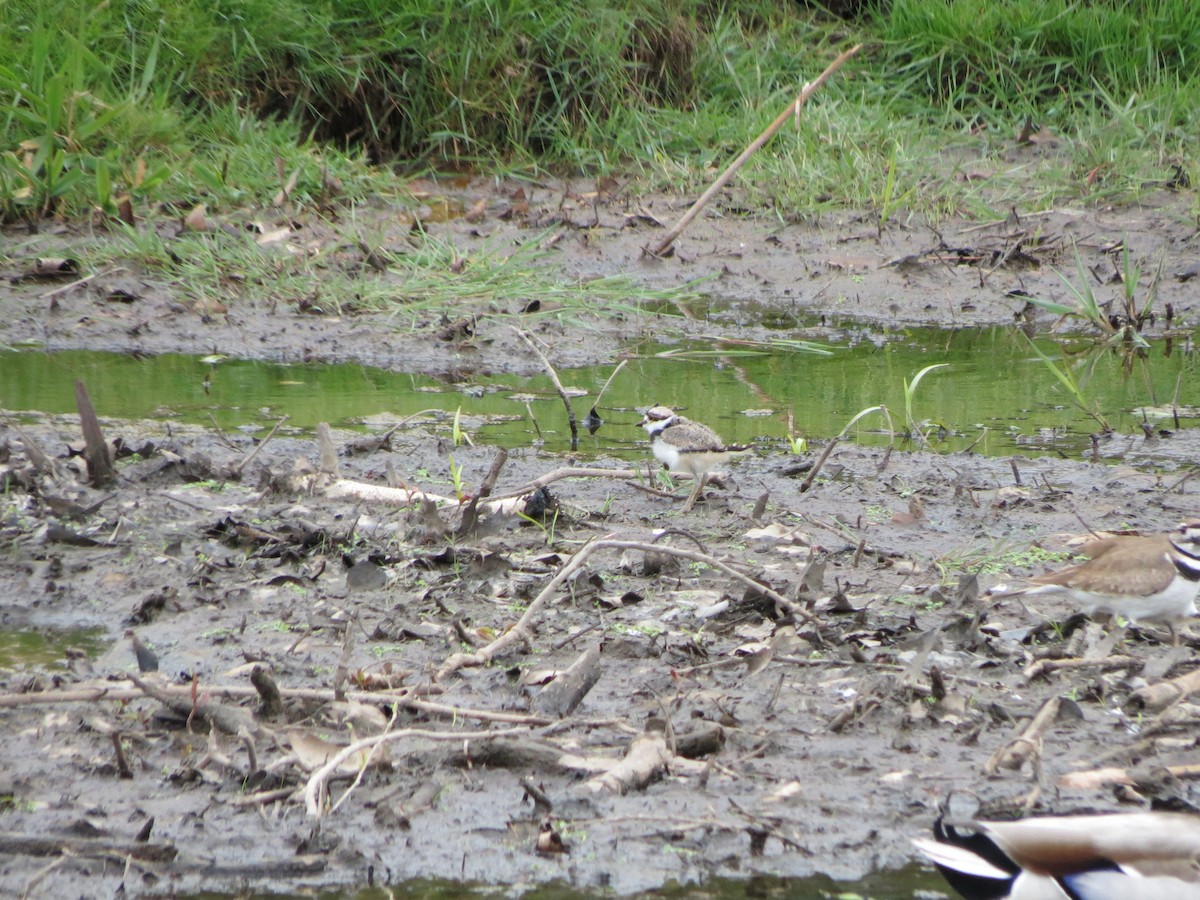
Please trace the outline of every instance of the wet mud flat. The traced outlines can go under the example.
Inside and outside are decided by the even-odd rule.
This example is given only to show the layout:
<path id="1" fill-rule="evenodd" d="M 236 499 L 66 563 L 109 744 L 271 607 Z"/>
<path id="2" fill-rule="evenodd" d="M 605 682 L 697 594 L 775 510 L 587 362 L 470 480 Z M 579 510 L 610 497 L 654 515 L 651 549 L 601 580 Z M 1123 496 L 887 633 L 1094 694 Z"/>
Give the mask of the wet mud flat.
<path id="1" fill-rule="evenodd" d="M 309 438 L 249 439 L 141 423 L 105 423 L 107 437 L 130 449 L 109 489 L 79 487 L 78 462 L 45 450 L 80 442 L 70 417 L 6 428 L 3 582 L 5 629 L 97 627 L 112 641 L 98 657 L 69 656 L 62 667 L 7 670 L 0 681 L 3 857 L 0 890 L 11 896 L 107 896 L 122 883 L 136 896 L 401 882 L 430 877 L 526 887 L 549 882 L 625 893 L 725 876 L 828 874 L 841 879 L 905 865 L 948 791 L 975 791 L 988 809 L 1101 810 L 1143 805 L 1153 795 L 1187 795 L 1196 734 L 1188 673 L 1195 670 L 1195 640 L 1173 649 L 1149 629 L 1114 645 L 1112 633 L 1055 601 L 991 597 L 989 589 L 1046 569 L 1025 550 L 1067 551 L 1085 529 L 1161 531 L 1196 513 L 1196 485 L 1184 469 L 1153 455 L 1137 468 L 1057 459 L 1007 460 L 837 445 L 808 491 L 801 490 L 812 456 L 748 455 L 690 512 L 655 486 L 643 466 L 538 452 L 449 445 L 446 434 L 403 428 L 384 442 L 333 433 L 336 460 Z M 415 473 L 444 471 L 452 451 L 470 493 L 496 475 L 489 497 L 474 506 Z M 1196 435 L 1183 432 L 1158 442 L 1194 459 Z M 344 745 L 368 740 L 339 765 L 329 765 Z"/>
<path id="2" fill-rule="evenodd" d="M 686 514 L 645 464 L 540 451 L 454 446 L 449 428 L 407 424 L 388 437 L 334 432 L 324 451 L 313 436 L 247 437 L 174 424 L 101 421 L 118 463 L 114 482 L 92 487 L 79 456 L 79 420 L 25 416 L 0 422 L 0 626 L 9 631 L 92 629 L 107 649 L 0 672 L 0 894 L 40 896 L 161 896 L 190 891 L 263 891 L 442 878 L 519 887 L 554 883 L 626 893 L 726 876 L 829 874 L 842 880 L 906 865 L 949 791 L 975 791 L 987 812 L 1131 809 L 1156 796 L 1188 797 L 1196 746 L 1193 638 L 1174 648 L 1148 628 L 1120 641 L 1061 602 L 998 597 L 999 588 L 1058 565 L 1089 531 L 1161 532 L 1197 515 L 1197 430 L 1098 439 L 1097 461 L 992 458 L 839 444 L 804 490 L 823 443 L 798 456 L 758 448 L 729 466 L 731 476 Z M 1200 263 L 1186 198 L 1165 196 L 1145 208 L 1068 210 L 990 223 L 875 224 L 850 214 L 813 221 L 740 216 L 735 196 L 692 225 L 671 260 L 645 260 L 640 247 L 683 207 L 662 197 L 579 202 L 559 185 L 516 192 L 479 186 L 461 200 L 465 210 L 485 201 L 483 223 L 451 218 L 424 226 L 471 254 L 478 241 L 547 241 L 564 271 L 584 278 L 618 273 L 659 287 L 704 278 L 715 299 L 702 314 L 541 318 L 529 327 L 557 367 L 609 361 L 639 339 L 824 337 L 842 321 L 1053 327 L 1056 316 L 1029 307 L 1022 292 L 1060 299 L 1077 250 L 1109 299 L 1122 240 L 1144 260 L 1163 256 L 1158 329 L 1193 328 L 1198 302 L 1189 282 Z M 540 371 L 511 326 L 520 308 L 470 307 L 470 332 L 434 317 L 400 329 L 388 315 L 257 302 L 255 284 L 227 311 L 184 298 L 170 276 L 137 266 L 48 282 L 20 277 L 29 257 L 64 255 L 105 237 L 65 224 L 12 238 L 0 300 L 7 341 L 142 353 L 177 351 L 277 359 L 354 360 L 412 372 Z M 287 222 L 309 241 L 344 241 L 336 222 L 316 215 Z M 413 223 L 380 210 L 379 231 L 402 253 Z M 343 747 L 395 734 L 327 769 Z M 351 244 L 331 264 L 364 267 Z M 493 472 L 490 496 L 471 505 Z"/>
<path id="3" fill-rule="evenodd" d="M 1076 307 L 1072 288 L 1091 289 L 1102 308 L 1121 322 L 1126 252 L 1141 274 L 1135 294 L 1139 308 L 1152 290 L 1155 300 L 1146 333 L 1187 335 L 1200 315 L 1194 279 L 1200 271 L 1200 244 L 1188 193 L 1149 190 L 1142 206 L 1060 208 L 988 220 L 893 218 L 884 229 L 870 214 L 842 211 L 815 216 L 783 209 L 751 215 L 756 199 L 729 188 L 677 240 L 668 259 L 651 258 L 646 251 L 685 210 L 691 199 L 624 192 L 598 199 L 595 183 L 500 184 L 481 179 L 451 190 L 438 182 L 414 182 L 411 204 L 382 203 L 353 210 L 246 210 L 209 223 L 214 232 L 195 235 L 168 218 L 145 223 L 174 255 L 171 265 L 141 263 L 135 250 L 92 224 L 46 223 L 32 234 L 9 227 L 0 261 L 0 304 L 5 341 L 51 349 L 86 349 L 148 354 L 179 352 L 281 361 L 353 361 L 397 371 L 463 378 L 492 372 L 526 375 L 541 371 L 540 362 L 514 333 L 513 325 L 532 331 L 558 369 L 609 363 L 643 341 L 703 341 L 838 340 L 846 325 L 968 327 L 1014 324 L 1033 332 L 1064 328 L 1062 316 L 1030 304 L 1031 297 Z M 650 291 L 690 287 L 700 298 L 681 307 L 640 313 L 603 307 L 563 309 L 528 298 L 466 298 L 452 311 L 411 309 L 404 272 L 388 266 L 419 249 L 423 239 L 450 250 L 449 273 L 522 249 L 569 281 L 622 277 Z M 340 301 L 326 296 L 334 278 L 348 278 L 365 292 L 390 296 L 389 308 L 379 312 L 343 286 Z M 208 264 L 211 287 L 196 291 L 194 265 Z M 84 272 L 77 260 L 90 254 L 114 262 Z M 267 264 L 271 275 L 247 275 L 250 258 Z M 374 235 L 371 247 L 355 235 Z"/>

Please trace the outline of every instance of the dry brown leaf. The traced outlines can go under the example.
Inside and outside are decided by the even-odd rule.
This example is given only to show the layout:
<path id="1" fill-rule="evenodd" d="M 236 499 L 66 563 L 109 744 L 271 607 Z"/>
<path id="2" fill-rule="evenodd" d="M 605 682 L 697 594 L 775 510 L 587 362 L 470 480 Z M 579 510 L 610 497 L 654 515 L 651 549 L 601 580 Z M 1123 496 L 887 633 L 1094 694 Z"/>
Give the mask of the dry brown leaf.
<path id="1" fill-rule="evenodd" d="M 183 221 L 183 227 L 184 231 L 204 232 L 209 230 L 209 226 L 206 215 L 206 205 L 202 203 L 196 205 L 185 217 Z"/>
<path id="2" fill-rule="evenodd" d="M 480 222 L 485 218 L 486 208 L 486 199 L 480 199 L 465 213 L 463 217 L 465 221 L 472 224 L 476 224 Z"/>

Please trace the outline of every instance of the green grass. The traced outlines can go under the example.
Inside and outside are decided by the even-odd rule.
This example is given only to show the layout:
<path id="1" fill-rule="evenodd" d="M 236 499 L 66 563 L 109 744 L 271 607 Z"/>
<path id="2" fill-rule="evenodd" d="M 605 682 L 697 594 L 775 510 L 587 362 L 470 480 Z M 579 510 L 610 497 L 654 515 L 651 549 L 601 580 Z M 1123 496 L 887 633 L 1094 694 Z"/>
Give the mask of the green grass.
<path id="1" fill-rule="evenodd" d="M 178 297 L 210 311 L 216 301 L 230 308 L 247 297 L 260 304 L 298 307 L 316 314 L 346 315 L 358 312 L 390 312 L 397 328 L 417 331 L 448 316 L 474 311 L 497 319 L 510 315 L 521 322 L 550 317 L 586 330 L 590 321 L 617 315 L 639 315 L 649 308 L 664 308 L 698 299 L 691 286 L 655 290 L 638 286 L 625 276 L 573 280 L 549 264 L 553 252 L 541 249 L 538 235 L 515 249 L 482 242 L 465 258 L 455 246 L 422 231 L 393 242 L 377 235 L 362 235 L 351 222 L 344 231 L 320 242 L 322 250 L 296 253 L 284 246 L 288 241 L 261 246 L 241 235 L 217 231 L 164 237 L 159 231 L 119 228 L 106 238 L 85 243 L 77 249 L 94 269 L 133 263 L 152 279 L 169 283 Z M 361 245 L 387 258 L 386 272 L 377 271 L 364 262 Z M 302 233 L 291 238 L 293 248 L 305 242 Z"/>
<path id="2" fill-rule="evenodd" d="M 1065 199 L 1132 200 L 1169 176 L 1173 162 L 1195 181 L 1194 145 L 1200 113 L 1200 10 L 1189 0 L 893 0 L 848 23 L 784 0 L 715 4 L 693 0 L 575 0 L 367 0 L 233 0 L 83 4 L 67 0 L 6 0 L 0 17 L 0 221 L 116 214 L 127 201 L 139 218 L 184 211 L 200 201 L 217 211 L 269 205 L 294 175 L 287 206 L 324 212 L 379 195 L 404 197 L 404 172 L 469 168 L 510 175 L 616 172 L 637 177 L 633 189 L 695 192 L 769 122 L 849 41 L 864 41 L 868 47 L 820 91 L 795 127 L 788 125 L 737 177 L 746 201 L 786 220 L 844 206 L 872 212 L 880 229 L 910 216 L 988 216 L 1011 207 L 1042 208 Z M 1017 147 L 1016 136 L 1027 119 L 1056 139 L 1057 146 Z"/>

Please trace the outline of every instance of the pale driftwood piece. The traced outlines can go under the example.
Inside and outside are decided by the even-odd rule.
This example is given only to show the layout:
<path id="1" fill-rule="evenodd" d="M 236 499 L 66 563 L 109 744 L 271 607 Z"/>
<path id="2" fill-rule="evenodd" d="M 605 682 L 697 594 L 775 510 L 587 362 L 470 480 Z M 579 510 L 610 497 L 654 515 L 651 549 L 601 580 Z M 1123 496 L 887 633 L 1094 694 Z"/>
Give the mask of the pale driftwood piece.
<path id="1" fill-rule="evenodd" d="M 1141 730 L 1142 738 L 1149 739 L 1161 734 L 1182 729 L 1192 730 L 1200 720 L 1200 707 L 1195 704 L 1180 701 L 1172 703 L 1160 712 L 1151 720 L 1145 723 Z"/>
<path id="2" fill-rule="evenodd" d="M 998 769 L 1019 770 L 1027 761 L 1040 759 L 1043 734 L 1056 717 L 1060 706 L 1060 698 L 1056 696 L 1047 700 L 1025 728 L 1015 739 L 997 750 L 985 763 L 984 772 L 989 775 L 994 774 Z"/>
<path id="3" fill-rule="evenodd" d="M 531 705 L 534 710 L 545 715 L 562 718 L 573 712 L 578 705 L 600 678 L 601 672 L 600 656 L 601 650 L 599 643 L 590 647 L 567 669 L 559 674 L 534 697 Z"/>
<path id="4" fill-rule="evenodd" d="M 405 507 L 417 503 L 428 501 L 440 506 L 459 505 L 458 498 L 434 494 L 415 488 L 396 488 L 343 479 L 339 479 L 326 487 L 323 492 L 330 499 L 341 499 L 345 498 L 372 503 L 378 503 L 396 507 Z M 507 514 L 515 514 L 522 505 L 517 498 L 509 499 L 507 497 L 488 501 L 482 506 L 486 509 Z"/>
<path id="5" fill-rule="evenodd" d="M 643 789 L 665 771 L 672 758 L 663 734 L 641 734 L 633 740 L 626 756 L 607 771 L 588 780 L 583 787 L 586 793 L 594 794 L 623 794 L 629 791 Z"/>
<path id="6" fill-rule="evenodd" d="M 1118 655 L 1095 659 L 1077 658 L 1055 660 L 1051 659 L 1036 660 L 1022 672 L 1027 681 L 1032 681 L 1060 670 L 1071 670 L 1093 668 L 1098 668 L 1105 671 L 1126 668 L 1140 668 L 1143 664 L 1142 660 L 1135 657 Z"/>
<path id="7" fill-rule="evenodd" d="M 53 856 L 68 853 L 78 856 L 101 855 L 129 856 L 144 861 L 169 862 L 175 858 L 178 851 L 174 844 L 130 841 L 102 838 L 88 838 L 71 835 L 26 834 L 15 832 L 0 832 L 0 856 L 14 855 Z"/>
<path id="8" fill-rule="evenodd" d="M 1200 690 L 1200 668 L 1172 679 L 1145 686 L 1134 691 L 1131 696 L 1131 701 L 1148 710 L 1160 710 Z"/>
<path id="9" fill-rule="evenodd" d="M 1104 768 L 1065 773 L 1057 781 L 1057 786 L 1063 788 L 1093 790 L 1109 785 L 1120 784 L 1132 786 L 1134 781 L 1126 769 L 1119 767 L 1104 767 Z"/>
<path id="10" fill-rule="evenodd" d="M 438 495 L 416 488 L 397 488 L 344 479 L 339 479 L 323 488 L 323 493 L 333 499 L 347 498 L 396 506 L 407 506 L 427 499 L 438 505 L 459 505 L 459 500 L 455 497 Z M 515 514 L 521 507 L 520 500 L 540 488 L 568 478 L 607 478 L 621 480 L 636 480 L 645 477 L 645 473 L 639 470 L 565 467 L 546 474 L 517 489 L 496 495 L 483 504 L 485 509 L 506 514 Z"/>
<path id="11" fill-rule="evenodd" d="M 323 473 L 335 477 L 340 477 L 340 466 L 329 423 L 322 422 L 317 424 L 316 433 L 316 439 L 318 451 L 318 470 Z"/>
<path id="12" fill-rule="evenodd" d="M 1106 767 L 1098 769 L 1066 773 L 1058 778 L 1058 787 L 1077 789 L 1095 789 L 1114 784 L 1134 786 L 1138 782 L 1126 769 L 1119 767 Z M 1163 767 L 1174 777 L 1182 779 L 1191 779 L 1200 778 L 1200 765 L 1190 764 Z"/>
<path id="13" fill-rule="evenodd" d="M 822 84 L 861 48 L 861 43 L 840 54 L 814 81 L 805 84 L 799 95 L 784 110 L 726 169 L 649 253 L 657 257 L 664 253 L 712 198 L 733 176 L 755 152 L 768 142 L 789 118 L 798 117 L 800 111 L 811 96 Z"/>
<path id="14" fill-rule="evenodd" d="M 512 329 L 534 352 L 542 363 L 562 401 L 566 410 L 571 438 L 571 451 L 577 450 L 578 442 L 578 429 L 575 415 L 570 403 L 570 399 L 555 370 L 547 358 L 528 333 L 514 326 Z"/>
<path id="15" fill-rule="evenodd" d="M 95 487 L 102 487 L 110 484 L 115 475 L 112 457 L 107 446 L 102 429 L 85 385 L 78 379 L 75 383 L 75 397 L 85 444 L 85 455 L 91 484 Z"/>
<path id="16" fill-rule="evenodd" d="M 513 645 L 530 642 L 532 638 L 532 625 L 564 582 L 596 552 L 607 549 L 626 549 L 667 554 L 706 564 L 769 598 L 786 612 L 808 622 L 816 623 L 817 619 L 797 604 L 712 556 L 700 552 L 658 544 L 605 537 L 590 542 L 575 553 L 531 603 L 516 625 L 509 629 L 485 647 L 471 653 L 456 653 L 450 656 L 437 671 L 435 680 L 441 681 L 460 668 L 484 666 Z"/>
<path id="17" fill-rule="evenodd" d="M 412 738 L 433 741 L 451 741 L 456 742 L 487 741 L 527 734 L 528 728 L 515 728 L 501 731 L 473 732 L 441 732 L 422 729 L 404 729 L 364 738 L 345 747 L 331 758 L 309 778 L 304 793 L 306 812 L 311 817 L 319 819 L 323 816 L 322 810 L 326 784 L 346 760 L 379 745 Z"/>

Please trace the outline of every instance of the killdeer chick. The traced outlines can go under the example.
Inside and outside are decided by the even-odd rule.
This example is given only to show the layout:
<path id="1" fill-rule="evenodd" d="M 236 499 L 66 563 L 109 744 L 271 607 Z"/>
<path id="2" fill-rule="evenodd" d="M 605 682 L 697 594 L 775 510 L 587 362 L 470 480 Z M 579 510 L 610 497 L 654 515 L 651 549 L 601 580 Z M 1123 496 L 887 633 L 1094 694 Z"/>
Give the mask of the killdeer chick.
<path id="1" fill-rule="evenodd" d="M 934 825 L 935 840 L 913 839 L 914 845 L 932 861 L 955 890 L 965 898 L 1076 898 L 1080 900 L 1116 900 L 1123 897 L 1144 900 L 1197 900 L 1200 896 L 1200 872 L 1194 862 L 1200 852 L 1200 816 L 1177 812 L 1142 812 L 1121 814 L 1042 817 L 1007 822 L 973 822 L 967 829 L 946 824 L 940 819 Z"/>
<path id="2" fill-rule="evenodd" d="M 686 472 L 694 478 L 693 489 L 684 507 L 685 512 L 693 507 L 701 492 L 708 475 L 712 470 L 735 454 L 750 448 L 742 445 L 726 445 L 711 428 L 675 413 L 667 407 L 655 406 L 648 410 L 640 424 L 650 436 L 652 453 L 670 470 Z"/>
<path id="3" fill-rule="evenodd" d="M 1035 586 L 1017 592 L 1028 596 L 1056 594 L 1068 597 L 1087 614 L 1102 612 L 1121 616 L 1133 622 L 1162 622 L 1168 625 L 1174 646 L 1179 642 L 1176 624 L 1197 613 L 1196 601 L 1200 586 L 1200 523 L 1184 523 L 1174 533 L 1145 536 L 1121 536 L 1099 540 L 1084 546 L 1080 552 L 1089 558 L 1083 563 L 1030 579 Z"/>

